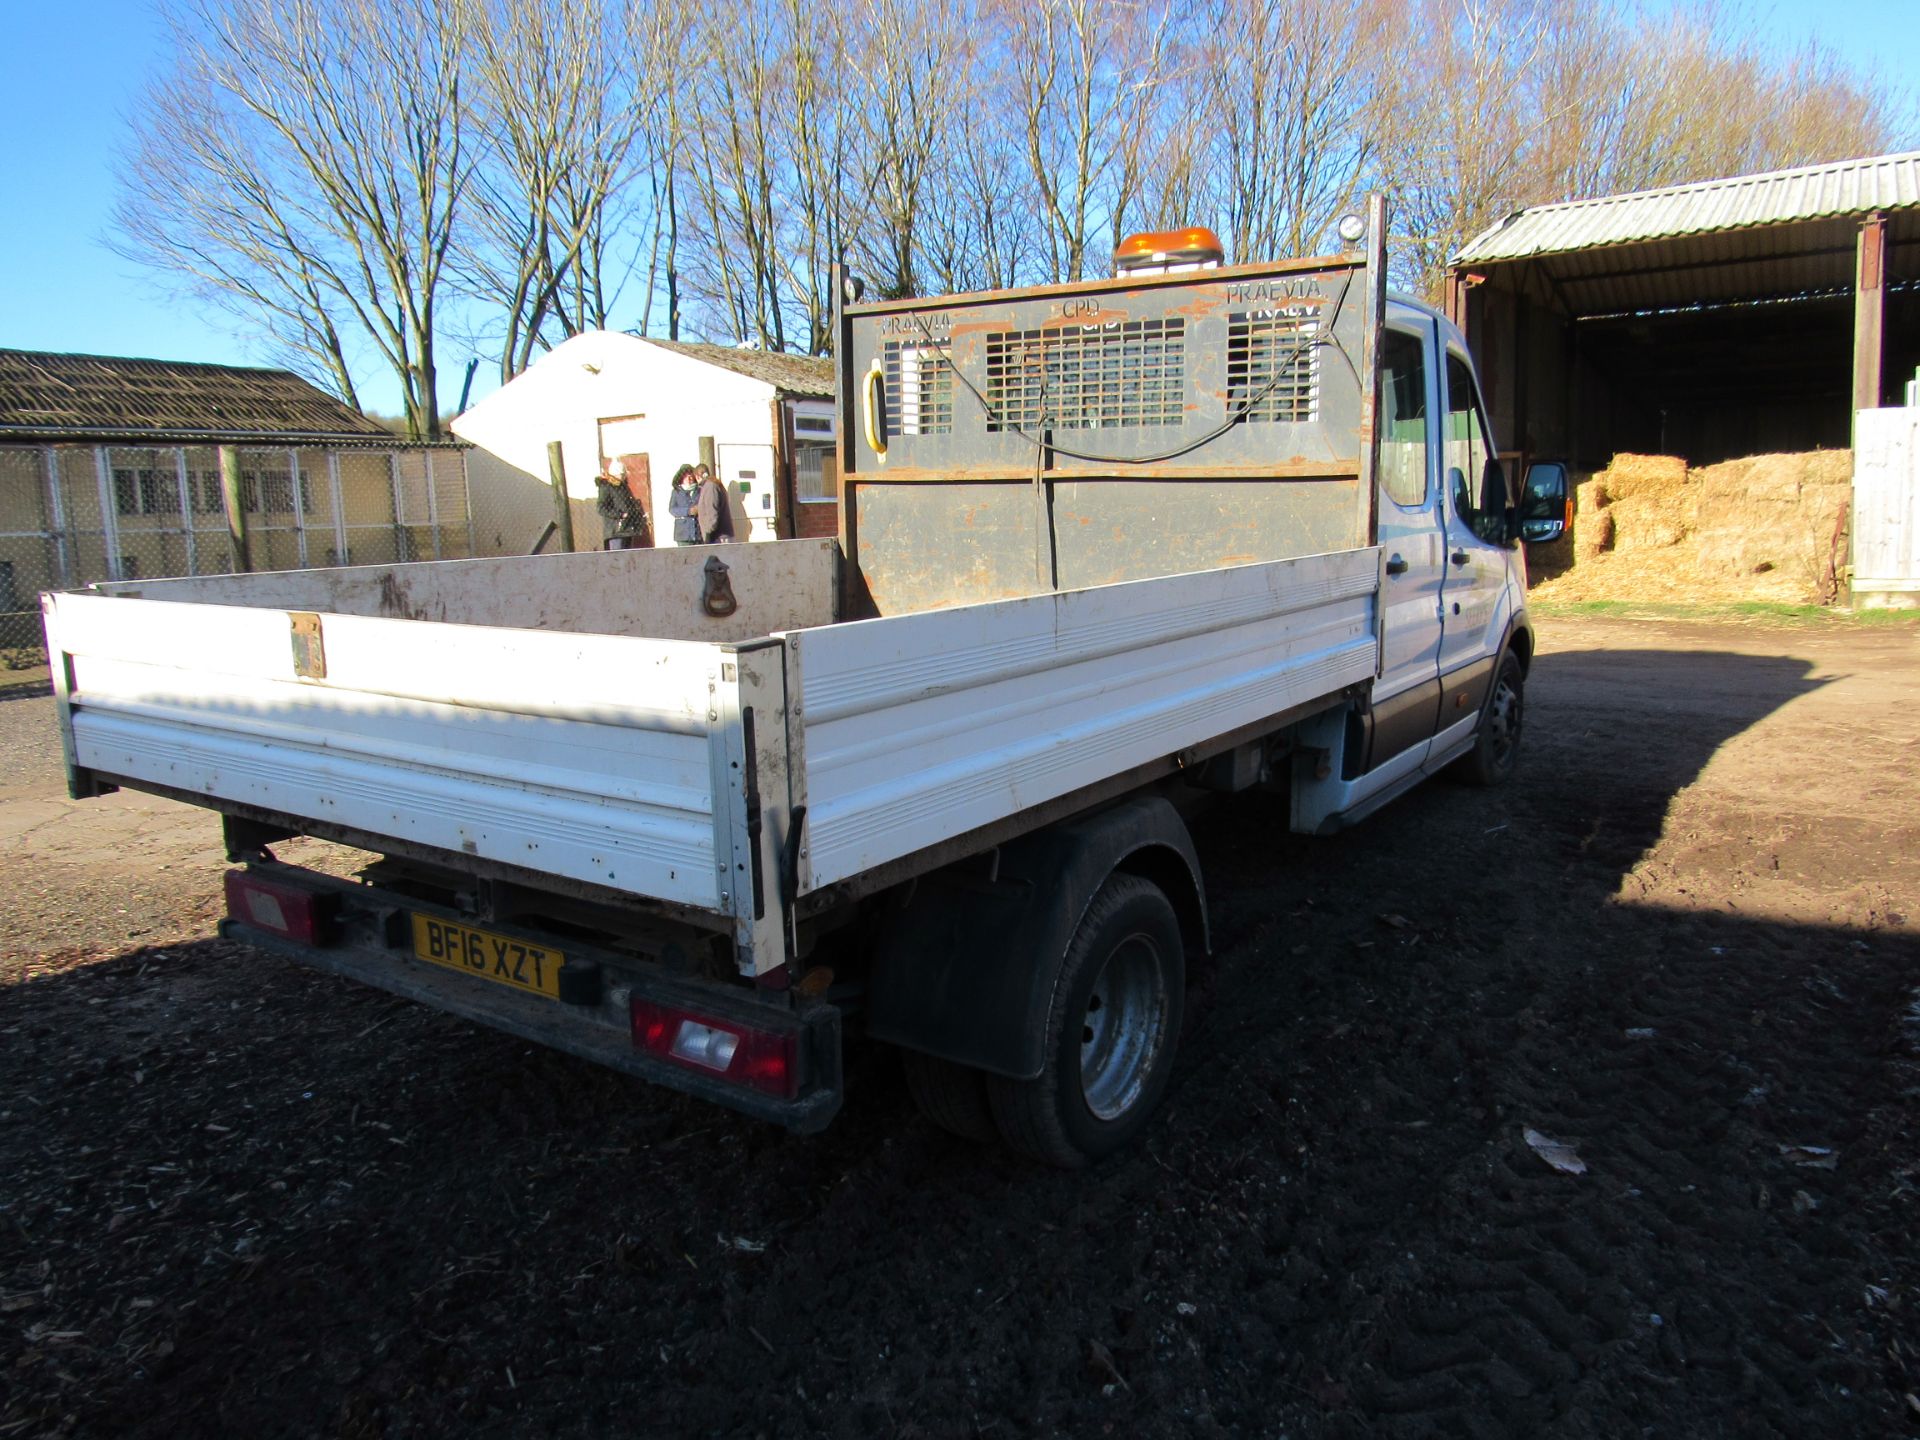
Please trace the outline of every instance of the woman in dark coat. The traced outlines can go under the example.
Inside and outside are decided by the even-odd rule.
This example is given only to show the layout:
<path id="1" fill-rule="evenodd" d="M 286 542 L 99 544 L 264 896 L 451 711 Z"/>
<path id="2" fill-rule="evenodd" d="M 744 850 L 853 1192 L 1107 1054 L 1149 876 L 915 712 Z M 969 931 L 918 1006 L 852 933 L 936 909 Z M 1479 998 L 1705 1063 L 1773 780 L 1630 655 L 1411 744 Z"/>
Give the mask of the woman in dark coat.
<path id="1" fill-rule="evenodd" d="M 682 464 L 674 475 L 668 509 L 673 520 L 673 537 L 676 545 L 691 545 L 701 543 L 698 519 L 695 514 L 697 492 L 694 481 L 694 467 L 690 464 Z"/>

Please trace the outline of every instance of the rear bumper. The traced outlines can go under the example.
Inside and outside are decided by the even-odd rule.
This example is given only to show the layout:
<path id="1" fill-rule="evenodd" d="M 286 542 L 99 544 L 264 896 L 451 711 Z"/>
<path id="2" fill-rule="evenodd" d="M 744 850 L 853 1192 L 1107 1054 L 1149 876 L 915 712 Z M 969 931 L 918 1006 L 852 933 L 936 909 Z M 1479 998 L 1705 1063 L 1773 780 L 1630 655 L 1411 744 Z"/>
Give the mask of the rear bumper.
<path id="1" fill-rule="evenodd" d="M 482 923 L 403 897 L 277 865 L 270 872 L 339 897 L 331 943 L 308 945 L 229 917 L 219 924 L 220 935 L 427 1005 L 444 1012 L 806 1134 L 824 1129 L 838 1111 L 843 1097 L 839 1009 L 819 1002 L 790 1005 L 785 994 L 761 1000 L 757 992 L 660 973 L 631 957 L 597 951 L 577 941 L 528 936 L 579 959 L 598 961 L 607 977 L 601 1002 L 581 1006 L 536 996 L 413 958 L 404 916 L 421 913 L 463 923 Z M 628 1005 L 635 998 L 794 1036 L 799 1060 L 798 1092 L 790 1098 L 737 1086 L 635 1047 Z"/>

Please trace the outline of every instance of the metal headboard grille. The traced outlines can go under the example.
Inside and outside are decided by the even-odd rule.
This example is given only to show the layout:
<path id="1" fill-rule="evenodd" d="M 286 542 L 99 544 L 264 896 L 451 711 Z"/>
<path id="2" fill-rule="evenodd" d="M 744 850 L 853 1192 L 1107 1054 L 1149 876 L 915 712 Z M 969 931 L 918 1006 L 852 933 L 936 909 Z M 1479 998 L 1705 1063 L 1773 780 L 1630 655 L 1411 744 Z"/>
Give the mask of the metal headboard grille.
<path id="1" fill-rule="evenodd" d="M 1173 426 L 1185 423 L 1186 333 L 1184 319 L 1174 317 L 988 333 L 986 340 L 987 431 Z"/>

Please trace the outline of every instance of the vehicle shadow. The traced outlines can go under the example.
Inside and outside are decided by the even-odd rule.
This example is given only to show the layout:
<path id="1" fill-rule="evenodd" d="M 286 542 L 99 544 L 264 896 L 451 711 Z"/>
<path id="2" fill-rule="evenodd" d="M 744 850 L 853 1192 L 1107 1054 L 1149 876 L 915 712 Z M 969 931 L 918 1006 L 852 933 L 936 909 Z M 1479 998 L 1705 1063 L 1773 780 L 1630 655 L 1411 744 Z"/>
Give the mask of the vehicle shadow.
<path id="1" fill-rule="evenodd" d="M 46 678 L 0 682 L 0 702 L 22 699 L 47 697 L 52 693 L 50 679 Z"/>
<path id="2" fill-rule="evenodd" d="M 1082 1174 L 1048 1172 L 948 1137 L 913 1116 L 889 1056 L 856 1048 L 846 1112 L 824 1136 L 802 1139 L 221 941 L 134 953 L 8 989 L 0 1025 L 0 1300 L 16 1323 L 0 1334 L 4 1426 L 137 1435 L 286 1432 L 1059 1433 L 1366 1435 L 1891 1432 L 1902 1402 L 1884 1356 L 1911 1340 L 1907 1184 L 1905 1011 L 1920 952 L 1904 922 L 1837 924 L 1730 910 L 1724 875 L 1623 895 L 1621 880 L 1659 848 L 1674 804 L 1730 746 L 1825 684 L 1804 660 L 1716 652 L 1590 650 L 1542 655 L 1530 677 L 1526 757 L 1513 783 L 1492 792 L 1436 781 L 1331 841 L 1291 836 L 1275 796 L 1234 796 L 1195 823 L 1214 913 L 1214 958 L 1196 964 L 1182 1062 L 1167 1110 L 1142 1147 Z M 1792 862 L 1843 906 L 1864 834 L 1811 832 Z M 1569 1144 L 1584 1173 L 1554 1169 L 1527 1132 Z"/>

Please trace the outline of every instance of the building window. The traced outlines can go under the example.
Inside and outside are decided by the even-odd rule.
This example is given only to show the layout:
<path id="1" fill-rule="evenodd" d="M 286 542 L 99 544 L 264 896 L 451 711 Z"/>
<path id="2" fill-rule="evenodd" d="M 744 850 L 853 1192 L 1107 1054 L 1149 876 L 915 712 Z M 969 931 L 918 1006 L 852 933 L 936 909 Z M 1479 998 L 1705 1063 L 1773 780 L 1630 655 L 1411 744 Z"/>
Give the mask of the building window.
<path id="1" fill-rule="evenodd" d="M 190 471 L 189 478 L 189 488 L 194 500 L 194 510 L 200 514 L 218 514 L 224 511 L 224 500 L 221 476 L 217 470 L 206 471 Z"/>
<path id="2" fill-rule="evenodd" d="M 295 513 L 293 482 L 288 472 L 247 470 L 242 473 L 243 504 L 249 514 L 290 515 Z M 300 513 L 311 514 L 313 509 L 311 484 L 304 472 L 300 477 Z"/>
<path id="3" fill-rule="evenodd" d="M 797 500 L 804 502 L 835 502 L 838 498 L 831 460 L 832 446 L 797 441 L 795 447 L 795 488 Z"/>
<path id="4" fill-rule="evenodd" d="M 113 481 L 116 512 L 123 516 L 179 514 L 179 494 L 177 472 L 169 468 L 114 468 Z"/>

